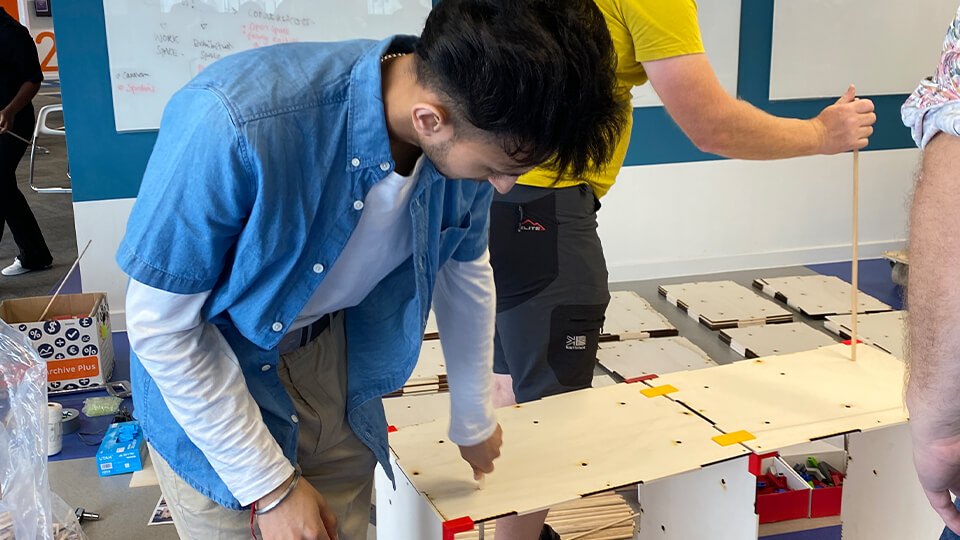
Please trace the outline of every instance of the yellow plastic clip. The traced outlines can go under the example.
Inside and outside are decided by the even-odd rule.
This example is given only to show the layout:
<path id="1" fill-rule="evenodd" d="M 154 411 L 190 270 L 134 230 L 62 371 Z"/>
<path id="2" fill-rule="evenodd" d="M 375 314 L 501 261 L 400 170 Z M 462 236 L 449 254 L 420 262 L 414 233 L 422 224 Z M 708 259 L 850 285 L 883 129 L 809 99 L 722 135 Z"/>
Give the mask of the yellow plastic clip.
<path id="1" fill-rule="evenodd" d="M 666 384 L 668 385 L 663 385 L 646 389 L 641 391 L 641 394 L 649 398 L 657 397 L 676 392 L 679 390 L 672 385 Z"/>
<path id="2" fill-rule="evenodd" d="M 756 436 L 745 430 L 734 432 L 713 437 L 712 440 L 721 446 L 725 447 L 756 439 Z"/>

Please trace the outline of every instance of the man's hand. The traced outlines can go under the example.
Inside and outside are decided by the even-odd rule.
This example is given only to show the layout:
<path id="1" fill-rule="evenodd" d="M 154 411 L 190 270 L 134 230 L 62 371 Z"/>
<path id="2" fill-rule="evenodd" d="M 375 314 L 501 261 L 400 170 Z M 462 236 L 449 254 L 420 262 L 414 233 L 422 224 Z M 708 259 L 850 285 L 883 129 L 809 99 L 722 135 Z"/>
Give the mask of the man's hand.
<path id="1" fill-rule="evenodd" d="M 276 507 L 268 512 L 257 517 L 264 540 L 338 540 L 337 529 L 337 519 L 327 504 L 325 498 L 306 481 L 302 479 L 293 491 Z M 281 494 L 292 481 L 292 477 L 279 487 L 258 501 L 257 507 L 264 507 Z"/>
<path id="2" fill-rule="evenodd" d="M 824 109 L 813 121 L 820 134 L 820 145 L 818 153 L 828 155 L 864 148 L 868 144 L 876 118 L 874 111 L 874 104 L 869 99 L 855 99 L 855 85 L 851 85 L 843 96 L 834 104 Z"/>
<path id="3" fill-rule="evenodd" d="M 460 452 L 463 459 L 469 463 L 474 471 L 474 480 L 479 480 L 486 474 L 493 472 L 494 468 L 493 461 L 500 456 L 500 449 L 502 445 L 502 430 L 499 423 L 494 433 L 485 441 L 476 445 L 470 446 L 460 446 Z"/>
<path id="4" fill-rule="evenodd" d="M 960 513 L 952 502 L 950 492 L 960 493 L 960 434 L 942 435 L 944 425 L 932 426 L 921 414 L 911 411 L 911 427 L 913 438 L 915 464 L 921 485 L 931 505 L 953 532 L 960 534 Z"/>
<path id="5" fill-rule="evenodd" d="M 12 123 L 13 117 L 6 109 L 0 109 L 0 135 L 1 135 L 10 129 Z"/>

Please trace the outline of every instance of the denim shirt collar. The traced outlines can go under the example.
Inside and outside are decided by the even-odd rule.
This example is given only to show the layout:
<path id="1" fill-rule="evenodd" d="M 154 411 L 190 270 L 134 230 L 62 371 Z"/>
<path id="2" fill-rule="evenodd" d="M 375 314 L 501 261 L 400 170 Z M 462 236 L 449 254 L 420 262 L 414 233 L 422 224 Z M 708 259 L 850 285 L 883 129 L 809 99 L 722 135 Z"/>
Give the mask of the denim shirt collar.
<path id="1" fill-rule="evenodd" d="M 363 55 L 351 70 L 351 81 L 349 95 L 349 111 L 347 125 L 347 153 L 345 161 L 350 172 L 372 167 L 379 167 L 386 162 L 391 166 L 386 172 L 392 171 L 395 165 L 391 153 L 382 92 L 381 57 L 389 52 L 412 52 L 413 46 L 418 39 L 414 36 L 394 36 L 382 41 Z"/>

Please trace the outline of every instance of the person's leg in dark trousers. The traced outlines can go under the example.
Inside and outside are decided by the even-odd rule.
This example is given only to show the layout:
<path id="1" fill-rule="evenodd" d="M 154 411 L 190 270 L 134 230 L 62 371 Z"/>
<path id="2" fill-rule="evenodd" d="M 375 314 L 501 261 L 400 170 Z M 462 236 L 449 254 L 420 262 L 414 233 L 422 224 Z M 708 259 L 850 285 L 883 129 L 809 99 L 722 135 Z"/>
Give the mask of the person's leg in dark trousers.
<path id="1" fill-rule="evenodd" d="M 48 267 L 52 261 L 52 257 L 33 213 L 17 184 L 16 169 L 28 146 L 10 134 L 0 135 L 0 221 L 8 226 L 19 249 L 18 257 L 22 266 L 27 269 L 40 269 Z M 11 131 L 27 139 L 32 135 L 34 118 L 32 106 L 17 115 Z M 0 239 L 3 232 L 0 226 Z"/>

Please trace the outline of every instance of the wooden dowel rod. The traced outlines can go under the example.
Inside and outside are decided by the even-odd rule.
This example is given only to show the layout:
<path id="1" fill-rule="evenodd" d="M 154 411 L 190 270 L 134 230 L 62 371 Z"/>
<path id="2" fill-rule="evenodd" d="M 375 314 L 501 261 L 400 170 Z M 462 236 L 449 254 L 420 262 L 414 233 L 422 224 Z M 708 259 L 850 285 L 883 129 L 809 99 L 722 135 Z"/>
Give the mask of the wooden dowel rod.
<path id="1" fill-rule="evenodd" d="M 851 283 L 852 284 L 851 299 L 852 307 L 851 312 L 852 316 L 851 323 L 851 361 L 856 361 L 857 345 L 858 293 L 858 251 L 859 193 L 859 151 L 854 149 L 853 156 L 853 208 L 852 217 L 853 225 Z"/>

